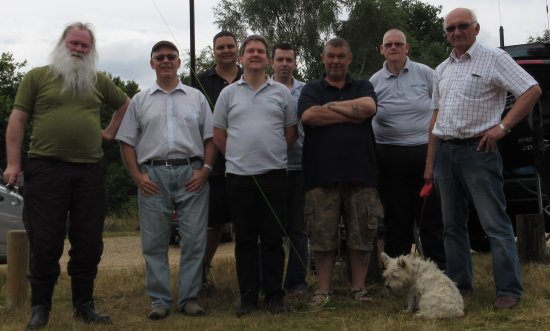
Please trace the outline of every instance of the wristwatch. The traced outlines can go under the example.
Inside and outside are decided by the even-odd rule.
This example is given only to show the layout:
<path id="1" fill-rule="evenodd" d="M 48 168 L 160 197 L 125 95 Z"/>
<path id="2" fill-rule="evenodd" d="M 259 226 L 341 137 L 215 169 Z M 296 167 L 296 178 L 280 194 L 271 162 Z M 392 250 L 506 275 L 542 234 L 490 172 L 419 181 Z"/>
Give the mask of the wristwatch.
<path id="1" fill-rule="evenodd" d="M 213 168 L 211 165 L 205 163 L 204 165 L 203 163 L 203 167 L 206 167 L 208 169 L 209 173 L 212 172 Z"/>
<path id="2" fill-rule="evenodd" d="M 499 127 L 503 130 L 505 134 L 509 134 L 511 131 L 511 129 L 506 127 L 501 121 L 499 124 Z"/>

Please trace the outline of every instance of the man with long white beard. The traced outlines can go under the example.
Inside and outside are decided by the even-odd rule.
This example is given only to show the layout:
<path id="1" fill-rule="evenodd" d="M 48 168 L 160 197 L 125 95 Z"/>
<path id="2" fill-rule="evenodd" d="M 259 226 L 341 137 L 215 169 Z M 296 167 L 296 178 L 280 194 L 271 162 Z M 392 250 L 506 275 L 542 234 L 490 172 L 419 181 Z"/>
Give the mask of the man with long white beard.
<path id="1" fill-rule="evenodd" d="M 52 55 L 50 65 L 33 69 L 25 75 L 18 90 L 12 112 L 9 119 L 6 136 L 7 162 L 4 179 L 8 184 L 15 184 L 21 173 L 21 150 L 25 128 L 30 120 L 33 124 L 28 159 L 25 166 L 24 221 L 30 244 L 30 274 L 32 315 L 26 329 L 38 329 L 47 325 L 51 308 L 54 285 L 60 273 L 59 259 L 63 251 L 64 240 L 67 234 L 71 245 L 67 270 L 71 277 L 72 297 L 75 319 L 88 323 L 111 323 L 110 316 L 95 312 L 93 297 L 93 285 L 103 248 L 102 236 L 106 207 L 101 144 L 102 140 L 112 140 L 116 134 L 129 102 L 128 97 L 106 76 L 95 71 L 97 57 L 94 33 L 89 24 L 73 23 L 66 27 Z M 103 103 L 117 110 L 108 126 L 102 131 L 100 124 L 100 107 Z"/>

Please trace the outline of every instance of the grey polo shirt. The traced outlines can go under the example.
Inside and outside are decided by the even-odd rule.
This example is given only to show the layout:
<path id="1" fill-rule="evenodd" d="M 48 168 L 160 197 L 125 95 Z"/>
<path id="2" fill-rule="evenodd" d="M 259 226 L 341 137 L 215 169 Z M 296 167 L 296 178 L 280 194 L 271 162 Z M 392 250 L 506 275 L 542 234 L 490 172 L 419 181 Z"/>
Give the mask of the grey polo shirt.
<path id="1" fill-rule="evenodd" d="M 256 175 L 265 173 L 271 170 L 287 168 L 287 145 L 284 136 L 285 128 L 296 125 L 297 121 L 296 103 L 287 87 L 275 81 L 268 77 L 266 82 L 255 92 L 242 78 L 236 82 L 223 89 L 216 103 L 213 118 L 213 126 L 227 131 L 226 156 L 226 172 L 239 175 Z"/>
<path id="2" fill-rule="evenodd" d="M 152 87 L 144 90 L 135 95 L 132 99 L 117 134 L 116 139 L 135 147 L 138 163 L 142 163 L 148 160 L 171 159 L 190 157 L 199 157 L 204 160 L 204 141 L 212 137 L 212 114 L 207 101 L 203 94 L 197 89 L 184 85 L 180 82 L 176 88 L 170 92 L 165 91 L 156 84 Z"/>
<path id="3" fill-rule="evenodd" d="M 302 170 L 302 153 L 304 136 L 304 132 L 303 127 L 300 121 L 298 121 L 298 138 L 288 151 L 288 170 Z M 290 91 L 292 98 L 296 105 L 297 110 L 297 105 L 301 91 L 305 83 L 294 78 L 293 79 L 293 84 Z"/>
<path id="4" fill-rule="evenodd" d="M 387 61 L 384 62 L 383 68 L 374 74 L 370 79 L 375 91 L 378 102 L 378 109 L 372 123 L 373 130 L 378 144 L 405 145 L 416 145 L 427 144 L 428 140 L 429 123 L 434 110 L 430 108 L 432 92 L 433 70 L 425 65 L 407 59 L 405 66 L 398 75 L 391 73 L 387 67 Z"/>

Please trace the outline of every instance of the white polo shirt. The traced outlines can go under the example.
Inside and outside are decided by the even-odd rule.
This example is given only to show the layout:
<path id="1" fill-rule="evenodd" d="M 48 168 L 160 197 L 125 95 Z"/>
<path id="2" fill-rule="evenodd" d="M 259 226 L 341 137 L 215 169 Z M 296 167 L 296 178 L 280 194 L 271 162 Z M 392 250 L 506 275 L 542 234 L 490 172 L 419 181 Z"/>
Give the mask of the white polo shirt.
<path id="1" fill-rule="evenodd" d="M 226 172 L 239 175 L 255 175 L 262 174 L 274 169 L 287 169 L 287 146 L 284 134 L 286 128 L 297 124 L 296 103 L 286 86 L 275 81 L 268 77 L 266 82 L 257 90 L 253 90 L 242 78 L 236 82 L 223 89 L 216 103 L 213 118 L 213 126 L 227 131 L 226 155 Z"/>

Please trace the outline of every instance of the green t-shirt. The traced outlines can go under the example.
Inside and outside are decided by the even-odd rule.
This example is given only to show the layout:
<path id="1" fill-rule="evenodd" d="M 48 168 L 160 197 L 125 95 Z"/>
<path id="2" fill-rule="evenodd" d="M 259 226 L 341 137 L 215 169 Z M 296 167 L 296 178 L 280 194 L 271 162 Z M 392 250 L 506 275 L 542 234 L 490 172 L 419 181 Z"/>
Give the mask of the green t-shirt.
<path id="1" fill-rule="evenodd" d="M 29 154 L 30 156 L 49 157 L 69 162 L 82 163 L 94 163 L 100 161 L 103 155 L 101 144 L 100 108 L 102 104 L 106 104 L 115 109 L 120 108 L 127 98 L 123 91 L 119 88 L 105 75 L 98 73 L 94 91 L 87 96 L 78 97 L 69 92 L 61 93 L 62 85 L 61 78 L 53 73 L 48 66 L 33 69 L 24 76 L 16 96 L 14 107 L 29 114 L 33 124 Z"/>

